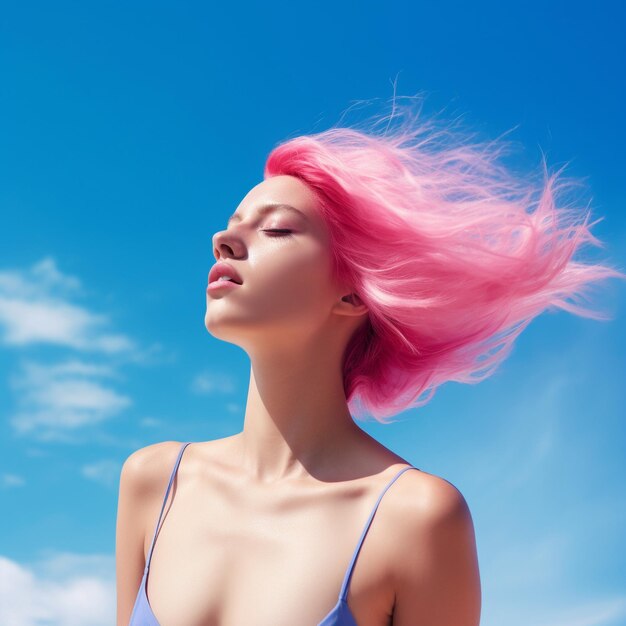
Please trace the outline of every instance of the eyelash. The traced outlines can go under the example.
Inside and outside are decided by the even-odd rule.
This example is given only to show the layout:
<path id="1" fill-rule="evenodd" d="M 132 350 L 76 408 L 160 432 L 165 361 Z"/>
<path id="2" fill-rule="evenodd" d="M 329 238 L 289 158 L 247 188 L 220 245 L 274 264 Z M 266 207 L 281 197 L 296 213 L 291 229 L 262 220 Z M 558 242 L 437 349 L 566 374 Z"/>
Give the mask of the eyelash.
<path id="1" fill-rule="evenodd" d="M 291 230 L 285 229 L 265 229 L 264 232 L 268 232 L 281 233 L 280 235 L 270 235 L 273 236 L 289 236 L 292 232 Z"/>

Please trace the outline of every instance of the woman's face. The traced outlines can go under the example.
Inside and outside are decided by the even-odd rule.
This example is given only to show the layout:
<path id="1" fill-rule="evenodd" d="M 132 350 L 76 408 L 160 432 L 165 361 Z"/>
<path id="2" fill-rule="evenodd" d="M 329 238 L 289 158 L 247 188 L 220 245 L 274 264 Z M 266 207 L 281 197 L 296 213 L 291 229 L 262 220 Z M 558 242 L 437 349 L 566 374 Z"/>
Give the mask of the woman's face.
<path id="1" fill-rule="evenodd" d="M 263 347 L 291 346 L 319 337 L 325 326 L 335 324 L 338 317 L 330 311 L 342 294 L 336 285 L 331 284 L 331 268 L 328 230 L 317 210 L 317 200 L 307 185 L 295 177 L 283 175 L 265 180 L 253 188 L 242 200 L 226 229 L 215 234 L 213 240 L 214 255 L 217 261 L 223 261 L 234 267 L 243 281 L 241 285 L 207 291 L 206 329 L 214 336 L 249 349 Z M 287 204 L 296 210 L 281 208 L 262 210 L 270 203 Z"/>

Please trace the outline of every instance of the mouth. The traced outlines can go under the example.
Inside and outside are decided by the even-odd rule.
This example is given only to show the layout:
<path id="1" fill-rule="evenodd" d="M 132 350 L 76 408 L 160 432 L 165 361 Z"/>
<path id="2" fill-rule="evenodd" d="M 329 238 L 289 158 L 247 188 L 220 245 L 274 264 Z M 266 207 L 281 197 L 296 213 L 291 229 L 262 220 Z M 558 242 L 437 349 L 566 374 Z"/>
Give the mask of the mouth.
<path id="1" fill-rule="evenodd" d="M 215 280 L 208 284 L 207 293 L 212 293 L 217 291 L 226 290 L 230 290 L 241 286 L 241 284 L 230 280 Z"/>
<path id="2" fill-rule="evenodd" d="M 219 282 L 222 283 L 232 283 L 241 285 L 243 281 L 236 269 L 230 264 L 219 260 L 210 270 L 208 278 L 209 285 Z"/>

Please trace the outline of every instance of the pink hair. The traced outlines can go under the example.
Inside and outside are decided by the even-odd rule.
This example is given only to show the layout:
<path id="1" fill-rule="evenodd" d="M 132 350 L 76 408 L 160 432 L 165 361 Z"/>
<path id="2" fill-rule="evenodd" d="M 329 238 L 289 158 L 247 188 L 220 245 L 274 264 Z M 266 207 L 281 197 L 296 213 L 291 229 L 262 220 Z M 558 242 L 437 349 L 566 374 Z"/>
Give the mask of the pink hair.
<path id="1" fill-rule="evenodd" d="M 497 161 L 503 145 L 460 141 L 459 135 L 409 116 L 408 123 L 391 133 L 362 132 L 354 128 L 336 127 L 316 134 L 299 136 L 276 146 L 267 157 L 263 178 L 287 174 L 303 180 L 315 193 L 330 233 L 334 280 L 350 285 L 368 309 L 367 322 L 352 335 L 343 356 L 344 389 L 352 414 L 361 418 L 366 411 L 380 422 L 401 411 L 427 404 L 438 386 L 447 381 L 476 383 L 491 375 L 510 352 L 515 339 L 533 318 L 549 307 L 596 319 L 609 319 L 601 313 L 585 309 L 572 298 L 583 296 L 586 284 L 611 277 L 626 277 L 611 267 L 571 260 L 576 250 L 587 242 L 604 247 L 588 228 L 589 212 L 578 225 L 576 208 L 555 206 L 556 192 L 569 186 L 556 174 L 548 176 L 544 157 L 543 161 L 545 183 L 535 187 L 515 177 Z M 446 136 L 454 141 L 445 146 Z"/>

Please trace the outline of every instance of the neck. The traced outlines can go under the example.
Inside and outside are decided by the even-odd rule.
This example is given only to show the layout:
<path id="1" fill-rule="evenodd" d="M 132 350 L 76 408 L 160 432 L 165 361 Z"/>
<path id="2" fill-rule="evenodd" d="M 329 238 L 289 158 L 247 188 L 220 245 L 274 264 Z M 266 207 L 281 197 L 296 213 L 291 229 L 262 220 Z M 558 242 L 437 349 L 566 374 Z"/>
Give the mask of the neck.
<path id="1" fill-rule="evenodd" d="M 250 380 L 243 429 L 238 436 L 237 463 L 250 480 L 261 483 L 276 483 L 287 480 L 327 476 L 349 463 L 350 452 L 368 436 L 354 421 L 349 411 L 343 388 L 342 376 L 338 357 L 334 362 L 328 352 L 323 350 L 289 355 L 274 348 L 264 357 L 255 356 L 251 361 Z"/>

